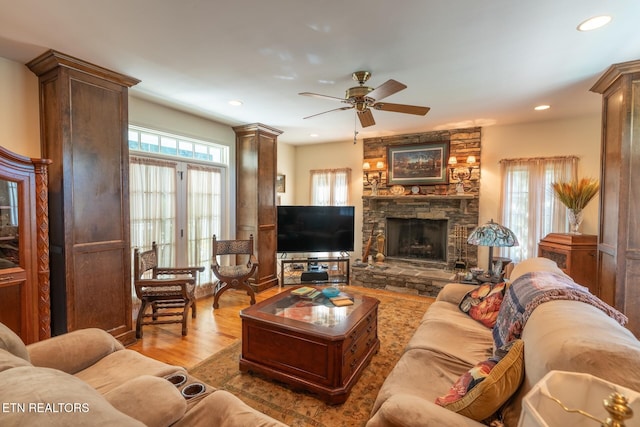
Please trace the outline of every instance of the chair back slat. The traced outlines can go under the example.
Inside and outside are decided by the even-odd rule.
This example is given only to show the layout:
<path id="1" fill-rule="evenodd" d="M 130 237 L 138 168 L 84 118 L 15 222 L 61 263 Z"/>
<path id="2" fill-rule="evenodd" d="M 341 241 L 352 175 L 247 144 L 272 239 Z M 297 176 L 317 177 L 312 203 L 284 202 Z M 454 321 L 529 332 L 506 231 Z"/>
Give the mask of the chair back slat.
<path id="1" fill-rule="evenodd" d="M 138 248 L 134 248 L 134 278 L 138 279 L 142 277 L 145 273 L 156 268 L 158 265 L 157 247 L 155 242 L 153 242 L 152 249 L 142 252 L 140 252 Z"/>
<path id="2" fill-rule="evenodd" d="M 222 255 L 233 255 L 246 254 L 253 255 L 253 235 L 247 240 L 217 240 L 215 234 L 213 237 L 213 256 Z"/>

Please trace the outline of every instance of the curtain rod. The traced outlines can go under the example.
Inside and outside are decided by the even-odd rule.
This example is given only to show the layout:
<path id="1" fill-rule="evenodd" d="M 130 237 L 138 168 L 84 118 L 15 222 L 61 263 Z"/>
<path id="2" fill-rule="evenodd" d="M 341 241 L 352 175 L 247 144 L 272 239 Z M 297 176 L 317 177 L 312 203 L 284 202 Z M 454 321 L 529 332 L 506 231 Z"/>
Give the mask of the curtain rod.
<path id="1" fill-rule="evenodd" d="M 499 163 L 507 162 L 526 161 L 531 162 L 538 161 L 561 160 L 579 160 L 579 156 L 571 155 L 569 156 L 565 156 L 543 157 L 518 158 L 504 159 L 499 160 Z"/>

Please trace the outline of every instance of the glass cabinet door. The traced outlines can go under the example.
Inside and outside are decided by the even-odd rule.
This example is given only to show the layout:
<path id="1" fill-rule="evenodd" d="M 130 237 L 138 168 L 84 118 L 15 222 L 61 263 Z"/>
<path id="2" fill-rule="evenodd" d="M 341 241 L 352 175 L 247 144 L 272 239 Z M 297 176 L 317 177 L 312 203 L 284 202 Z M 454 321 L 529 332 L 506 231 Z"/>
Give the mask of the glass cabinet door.
<path id="1" fill-rule="evenodd" d="M 0 269 L 16 267 L 20 265 L 19 237 L 18 214 L 18 187 L 17 182 L 0 179 Z"/>

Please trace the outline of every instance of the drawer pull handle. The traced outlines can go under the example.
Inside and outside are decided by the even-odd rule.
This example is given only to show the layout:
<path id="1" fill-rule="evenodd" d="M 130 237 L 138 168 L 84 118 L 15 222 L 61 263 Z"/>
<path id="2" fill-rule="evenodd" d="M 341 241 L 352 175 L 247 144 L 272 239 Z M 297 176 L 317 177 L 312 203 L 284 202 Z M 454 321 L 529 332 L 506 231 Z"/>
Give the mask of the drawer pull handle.
<path id="1" fill-rule="evenodd" d="M 0 281 L 4 281 L 13 280 L 14 278 L 14 276 L 2 276 L 4 277 L 0 277 Z"/>

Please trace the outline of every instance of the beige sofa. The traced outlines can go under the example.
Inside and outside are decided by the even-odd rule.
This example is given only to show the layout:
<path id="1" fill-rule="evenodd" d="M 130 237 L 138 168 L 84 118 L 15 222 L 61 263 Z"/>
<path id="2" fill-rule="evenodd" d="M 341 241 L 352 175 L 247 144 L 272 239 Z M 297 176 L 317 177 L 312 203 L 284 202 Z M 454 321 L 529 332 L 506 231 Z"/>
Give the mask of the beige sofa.
<path id="1" fill-rule="evenodd" d="M 187 399 L 182 394 L 182 390 L 190 391 L 198 388 L 199 380 L 189 376 L 183 368 L 166 364 L 126 349 L 111 335 L 99 329 L 86 329 L 76 331 L 26 346 L 9 328 L 0 323 L 0 426 L 29 425 L 66 426 L 78 425 L 105 426 L 252 426 L 281 426 L 285 425 L 253 409 L 226 391 L 216 390 L 204 383 L 204 392 Z M 178 386 L 164 378 L 184 374 L 185 383 Z"/>
<path id="2" fill-rule="evenodd" d="M 388 426 L 480 426 L 484 424 L 433 403 L 437 398 L 446 394 L 456 380 L 477 363 L 488 358 L 493 352 L 492 331 L 461 311 L 457 305 L 473 286 L 460 284 L 447 284 L 427 311 L 400 359 L 380 389 L 367 427 Z M 503 422 L 508 427 L 516 427 L 521 411 L 521 402 L 526 393 L 550 370 L 584 372 L 637 391 L 640 387 L 640 343 L 630 331 L 600 309 L 583 302 L 566 300 L 544 302 L 535 308 L 525 324 L 521 338 L 524 342 L 524 378 L 503 408 Z M 534 258 L 518 264 L 511 274 L 511 282 L 529 271 L 548 271 L 565 276 L 552 261 L 542 258 Z"/>

